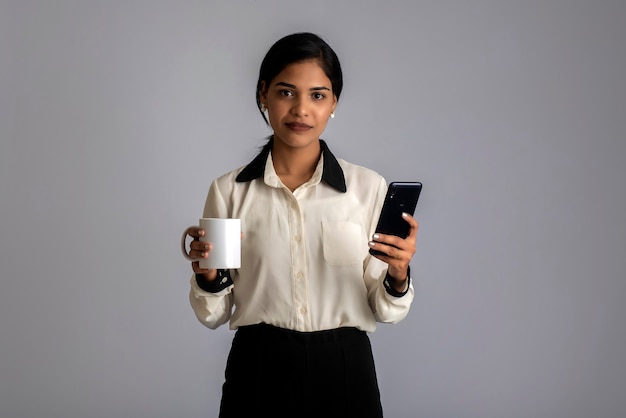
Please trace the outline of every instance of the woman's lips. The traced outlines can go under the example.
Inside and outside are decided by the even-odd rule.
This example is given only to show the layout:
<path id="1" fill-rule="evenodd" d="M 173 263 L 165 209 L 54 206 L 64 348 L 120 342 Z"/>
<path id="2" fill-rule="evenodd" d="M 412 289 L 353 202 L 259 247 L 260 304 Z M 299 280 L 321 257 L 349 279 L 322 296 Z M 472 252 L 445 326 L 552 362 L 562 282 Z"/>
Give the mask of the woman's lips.
<path id="1" fill-rule="evenodd" d="M 306 124 L 302 123 L 293 122 L 291 123 L 286 123 L 286 126 L 293 131 L 302 132 L 306 131 L 312 128 L 312 127 Z"/>

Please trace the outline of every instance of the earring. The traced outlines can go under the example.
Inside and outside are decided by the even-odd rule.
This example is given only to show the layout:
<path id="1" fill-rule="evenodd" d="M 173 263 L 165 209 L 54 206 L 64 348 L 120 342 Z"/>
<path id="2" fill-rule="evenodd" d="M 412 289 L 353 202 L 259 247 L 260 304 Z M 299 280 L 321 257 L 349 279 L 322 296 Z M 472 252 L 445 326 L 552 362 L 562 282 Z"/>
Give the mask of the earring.
<path id="1" fill-rule="evenodd" d="M 263 104 L 262 103 L 260 107 L 262 112 L 264 113 L 267 109 L 265 105 Z"/>
<path id="2" fill-rule="evenodd" d="M 332 120 L 335 116 L 334 112 L 330 114 L 330 117 Z"/>

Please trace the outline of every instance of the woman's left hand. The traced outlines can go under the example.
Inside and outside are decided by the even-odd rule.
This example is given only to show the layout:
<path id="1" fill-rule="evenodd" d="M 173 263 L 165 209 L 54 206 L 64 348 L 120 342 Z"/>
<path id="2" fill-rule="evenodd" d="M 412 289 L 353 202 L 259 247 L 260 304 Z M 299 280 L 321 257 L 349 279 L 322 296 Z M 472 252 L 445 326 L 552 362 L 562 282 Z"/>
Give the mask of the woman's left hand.
<path id="1" fill-rule="evenodd" d="M 375 255 L 373 256 L 388 264 L 388 272 L 395 282 L 396 288 L 403 288 L 408 274 L 408 267 L 412 258 L 416 251 L 416 239 L 419 226 L 418 222 L 409 213 L 404 213 L 403 218 L 409 224 L 410 228 L 408 236 L 404 239 L 398 236 L 381 234 L 377 233 L 373 235 L 372 239 L 369 243 L 370 247 L 385 254 L 386 255 Z"/>

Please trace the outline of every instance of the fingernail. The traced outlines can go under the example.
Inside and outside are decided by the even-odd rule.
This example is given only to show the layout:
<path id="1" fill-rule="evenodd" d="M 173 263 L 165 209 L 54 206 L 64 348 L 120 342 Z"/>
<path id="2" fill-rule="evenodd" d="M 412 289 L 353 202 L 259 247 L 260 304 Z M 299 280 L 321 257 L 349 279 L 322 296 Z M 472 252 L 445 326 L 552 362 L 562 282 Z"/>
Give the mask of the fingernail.
<path id="1" fill-rule="evenodd" d="M 205 233 L 204 230 L 199 230 L 201 231 L 198 231 L 199 236 L 204 236 Z"/>
<path id="2" fill-rule="evenodd" d="M 207 252 L 203 252 L 202 254 L 202 258 L 206 258 L 208 255 L 208 253 Z"/>
<path id="3" fill-rule="evenodd" d="M 373 237 L 374 240 L 376 240 L 380 238 L 380 235 L 378 234 L 374 234 Z"/>
<path id="4" fill-rule="evenodd" d="M 402 216 L 403 218 L 407 218 L 408 217 L 408 213 L 404 212 L 403 211 Z"/>
<path id="5" fill-rule="evenodd" d="M 368 243 L 370 247 L 374 247 L 376 244 L 376 243 L 372 241 L 368 241 L 370 242 Z"/>

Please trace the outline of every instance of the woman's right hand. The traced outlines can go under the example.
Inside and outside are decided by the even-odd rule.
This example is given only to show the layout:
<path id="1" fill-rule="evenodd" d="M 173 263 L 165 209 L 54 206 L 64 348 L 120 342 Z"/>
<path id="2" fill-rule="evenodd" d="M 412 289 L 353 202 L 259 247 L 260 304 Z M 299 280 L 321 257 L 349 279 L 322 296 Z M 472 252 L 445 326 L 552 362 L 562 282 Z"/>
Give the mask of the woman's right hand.
<path id="1" fill-rule="evenodd" d="M 203 228 L 197 227 L 190 227 L 186 230 L 186 234 L 192 238 L 190 246 L 189 256 L 194 259 L 207 258 L 209 253 L 212 249 L 212 244 L 208 242 L 203 242 L 198 239 L 206 234 Z M 192 261 L 192 268 L 195 274 L 203 274 L 208 281 L 212 281 L 216 279 L 217 275 L 217 269 L 201 269 L 198 261 Z"/>

